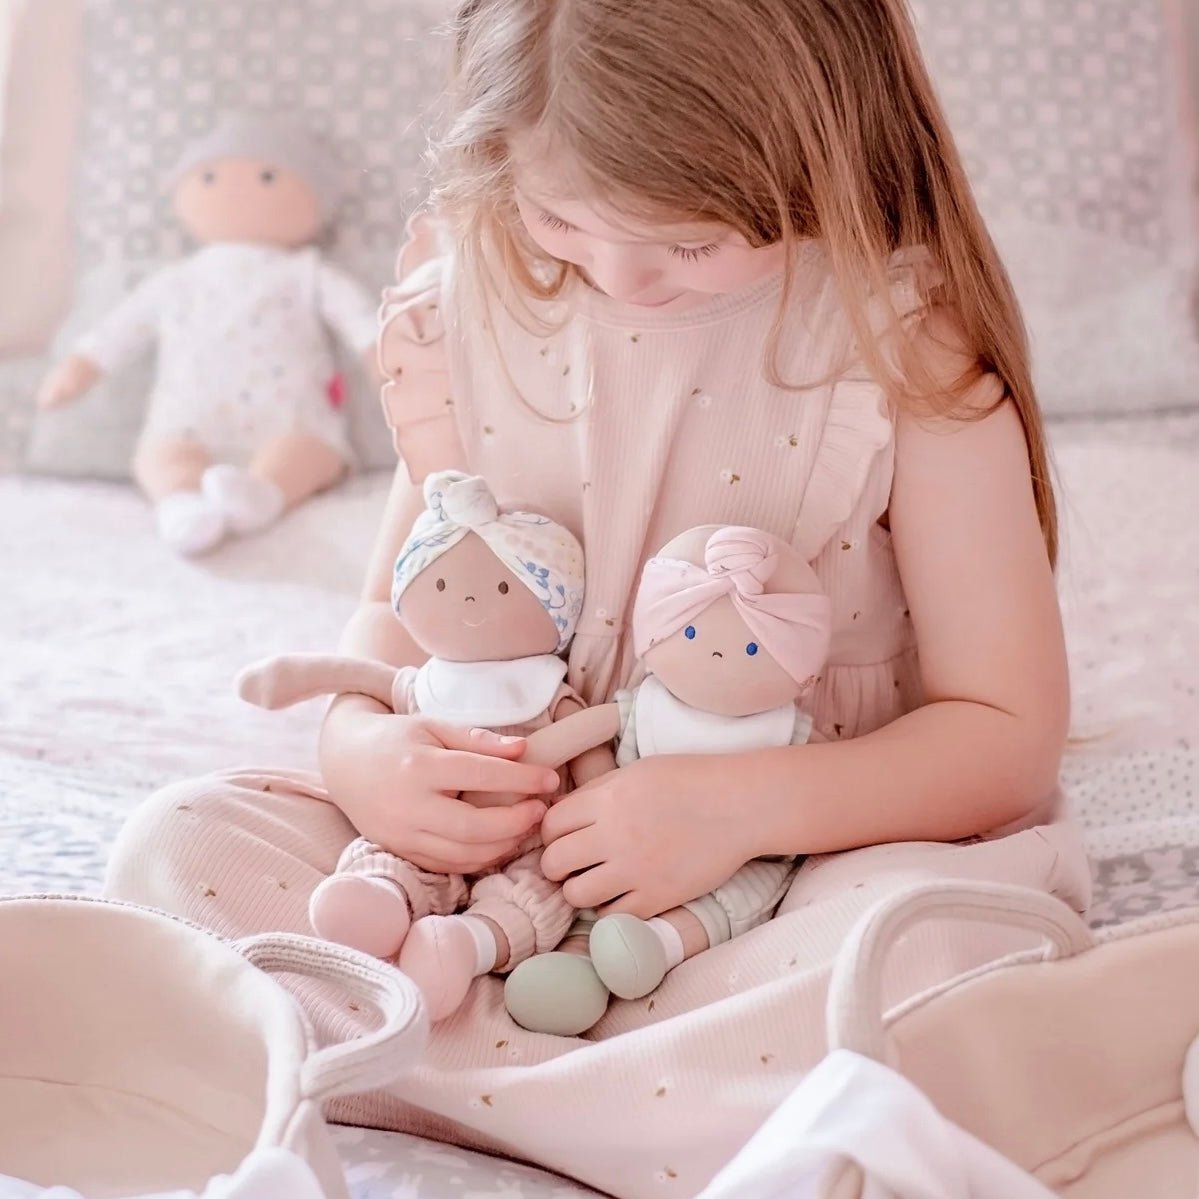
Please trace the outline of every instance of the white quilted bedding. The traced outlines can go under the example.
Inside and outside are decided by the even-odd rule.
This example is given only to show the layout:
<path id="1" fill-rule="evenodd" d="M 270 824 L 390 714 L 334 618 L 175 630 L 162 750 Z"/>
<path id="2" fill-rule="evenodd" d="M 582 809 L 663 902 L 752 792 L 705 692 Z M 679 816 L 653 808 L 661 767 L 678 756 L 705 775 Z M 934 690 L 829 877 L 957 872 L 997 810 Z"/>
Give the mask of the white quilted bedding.
<path id="1" fill-rule="evenodd" d="M 269 536 L 230 547 L 200 566 L 176 561 L 153 538 L 146 508 L 129 489 L 11 477 L 0 482 L 0 891 L 95 891 L 105 852 L 126 811 L 150 790 L 174 778 L 240 763 L 310 764 L 320 702 L 286 718 L 247 710 L 232 694 L 231 681 L 242 664 L 267 652 L 330 647 L 353 607 L 362 567 L 386 489 L 385 478 L 363 478 L 294 514 Z M 1063 425 L 1053 430 L 1068 534 L 1062 593 L 1070 637 L 1077 732 L 1085 741 L 1068 760 L 1065 780 L 1085 823 L 1095 863 L 1097 925 L 1199 902 L 1199 775 L 1199 416 Z M 558 1180 L 442 1147 L 356 1130 L 340 1133 L 357 1198 L 463 1195 L 561 1198 L 582 1193 Z"/>

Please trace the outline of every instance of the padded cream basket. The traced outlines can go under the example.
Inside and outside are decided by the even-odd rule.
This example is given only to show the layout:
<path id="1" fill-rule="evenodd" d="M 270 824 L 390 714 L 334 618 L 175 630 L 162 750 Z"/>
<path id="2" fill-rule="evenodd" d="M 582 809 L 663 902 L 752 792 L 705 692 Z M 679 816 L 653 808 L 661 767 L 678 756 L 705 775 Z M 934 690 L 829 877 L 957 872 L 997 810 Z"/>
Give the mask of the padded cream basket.
<path id="1" fill-rule="evenodd" d="M 230 944 L 168 915 L 129 905 L 65 897 L 0 899 L 0 1195 L 27 1193 L 4 1189 L 3 1177 L 75 1190 L 86 1199 L 121 1199 L 179 1191 L 238 1199 L 347 1199 L 343 1177 L 320 1110 L 322 1101 L 337 1094 L 371 1090 L 394 1081 L 424 1047 L 426 1018 L 417 990 L 396 970 L 362 955 L 293 935 L 265 935 Z M 359 1002 L 379 1009 L 379 1028 L 352 1043 L 317 1050 L 306 1017 L 270 973 L 284 973 L 335 982 Z"/>
<path id="2" fill-rule="evenodd" d="M 702 1198 L 871 1199 L 1195 1199 L 1199 1194 L 1199 911 L 1181 912 L 1093 932 L 1069 908 L 1045 894 L 999 884 L 945 883 L 928 884 L 885 900 L 865 915 L 843 948 L 832 974 L 828 1006 L 829 1054 Z M 1049 948 L 1024 951 L 946 983 L 883 1014 L 884 976 L 891 951 L 900 941 L 944 920 L 964 920 L 1036 933 Z M 808 1190 L 794 1187 L 806 1171 L 820 1174 Z"/>

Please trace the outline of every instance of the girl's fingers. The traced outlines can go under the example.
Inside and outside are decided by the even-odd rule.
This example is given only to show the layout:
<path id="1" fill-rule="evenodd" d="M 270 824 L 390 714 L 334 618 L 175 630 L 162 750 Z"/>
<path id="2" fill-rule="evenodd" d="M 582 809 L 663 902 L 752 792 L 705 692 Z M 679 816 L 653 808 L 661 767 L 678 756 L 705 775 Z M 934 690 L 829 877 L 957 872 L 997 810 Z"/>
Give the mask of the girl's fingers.
<path id="1" fill-rule="evenodd" d="M 562 895 L 571 906 L 581 909 L 601 909 L 607 904 L 627 894 L 627 884 L 618 868 L 612 864 L 606 863 L 564 882 Z"/>
<path id="2" fill-rule="evenodd" d="M 441 867 L 436 873 L 475 873 L 504 861 L 511 860 L 517 854 L 522 838 L 486 843 L 474 844 L 460 843 L 432 834 L 426 834 L 418 840 L 420 857 L 425 860 L 438 862 Z"/>
<path id="3" fill-rule="evenodd" d="M 499 842 L 519 842 L 537 827 L 545 812 L 545 805 L 538 800 L 526 800 L 510 807 L 478 808 L 461 801 L 445 798 L 443 803 L 438 804 L 424 823 L 427 834 L 461 845 L 486 846 Z"/>
<path id="4" fill-rule="evenodd" d="M 602 917 L 615 914 L 629 914 L 644 920 L 651 919 L 659 913 L 653 909 L 651 902 L 642 892 L 633 891 L 625 894 L 598 909 L 598 915 Z"/>
<path id="5" fill-rule="evenodd" d="M 595 822 L 594 806 L 590 794 L 580 790 L 566 796 L 549 809 L 541 826 L 541 834 L 544 842 L 548 845 L 569 834 L 592 826 Z"/>
<path id="6" fill-rule="evenodd" d="M 559 778 L 556 772 L 544 767 L 529 765 L 473 751 L 446 750 L 431 756 L 428 766 L 430 785 L 435 789 L 457 793 L 468 791 L 495 793 L 512 792 L 525 795 L 551 794 L 559 788 Z"/>
<path id="7" fill-rule="evenodd" d="M 598 866 L 607 859 L 598 838 L 591 829 L 583 829 L 554 842 L 544 850 L 541 860 L 542 873 L 551 881 L 561 881 L 580 871 Z"/>
<path id="8" fill-rule="evenodd" d="M 520 737 L 504 736 L 489 730 L 477 728 L 469 729 L 436 721 L 425 721 L 424 726 L 445 749 L 478 754 L 517 761 L 526 751 L 527 739 Z"/>

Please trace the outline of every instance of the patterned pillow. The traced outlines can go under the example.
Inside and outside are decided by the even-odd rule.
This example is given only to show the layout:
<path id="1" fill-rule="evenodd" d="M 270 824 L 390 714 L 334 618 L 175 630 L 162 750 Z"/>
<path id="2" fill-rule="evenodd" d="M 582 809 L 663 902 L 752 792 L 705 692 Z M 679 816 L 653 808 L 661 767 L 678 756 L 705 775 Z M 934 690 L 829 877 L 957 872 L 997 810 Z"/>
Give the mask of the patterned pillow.
<path id="1" fill-rule="evenodd" d="M 966 160 L 979 201 L 1013 278 L 1031 333 L 1042 403 L 1049 413 L 1069 415 L 1153 410 L 1199 405 L 1199 352 L 1192 306 L 1196 261 L 1193 169 L 1181 82 L 1183 24 L 1174 4 L 1156 0 L 913 0 L 926 57 Z"/>
<path id="2" fill-rule="evenodd" d="M 348 179 L 359 181 L 342 213 L 328 250 L 332 258 L 372 290 L 389 282 L 406 215 L 422 196 L 423 113 L 444 86 L 445 45 L 431 33 L 451 13 L 451 0 L 131 0 L 87 0 L 84 105 L 77 176 L 78 275 L 72 311 L 55 341 L 58 354 L 141 277 L 188 251 L 162 192 L 162 179 L 186 144 L 207 130 L 219 113 L 232 110 L 279 110 L 301 114 L 338 147 Z M 83 400 L 61 411 L 33 417 L 29 389 L 49 359 L 0 364 L 0 413 L 7 415 L 8 430 L 0 439 L 0 467 L 125 478 L 148 392 L 151 362 L 107 379 Z M 347 376 L 357 381 L 350 407 L 355 447 L 365 465 L 390 466 L 396 460 L 373 392 L 354 363 L 345 362 Z"/>

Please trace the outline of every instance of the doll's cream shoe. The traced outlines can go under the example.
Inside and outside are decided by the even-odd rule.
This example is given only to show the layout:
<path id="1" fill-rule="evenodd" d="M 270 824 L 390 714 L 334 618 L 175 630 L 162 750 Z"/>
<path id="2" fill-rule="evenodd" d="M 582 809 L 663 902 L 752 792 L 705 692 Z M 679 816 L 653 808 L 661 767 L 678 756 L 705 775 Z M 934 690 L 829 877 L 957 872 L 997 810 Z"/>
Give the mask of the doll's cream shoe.
<path id="1" fill-rule="evenodd" d="M 661 984 L 669 968 L 666 950 L 661 940 L 647 922 L 626 913 L 602 917 L 592 929 L 590 936 L 590 954 L 596 973 L 609 991 L 623 999 L 639 999 L 649 994 Z"/>
<path id="2" fill-rule="evenodd" d="M 559 1036 L 576 1036 L 592 1028 L 607 1011 L 609 993 L 586 956 L 572 953 L 552 952 L 531 957 L 514 969 L 508 977 L 505 987 L 505 1005 L 513 1021 L 529 1031 Z"/>
<path id="3" fill-rule="evenodd" d="M 164 542 L 177 552 L 188 557 L 201 555 L 215 548 L 226 536 L 228 529 L 224 513 L 201 491 L 182 490 L 169 494 L 158 501 L 155 512 L 158 531 Z"/>
<path id="4" fill-rule="evenodd" d="M 228 464 L 216 464 L 205 470 L 201 483 L 202 492 L 224 516 L 230 530 L 238 536 L 245 536 L 261 531 L 277 521 L 282 514 L 285 504 L 284 497 L 278 486 L 268 480 L 257 478 L 242 468 Z"/>

